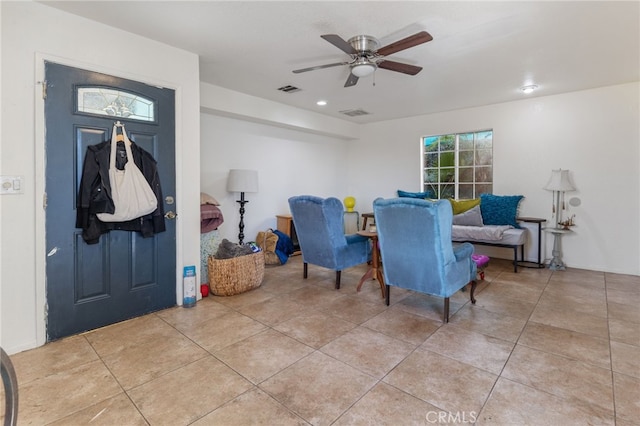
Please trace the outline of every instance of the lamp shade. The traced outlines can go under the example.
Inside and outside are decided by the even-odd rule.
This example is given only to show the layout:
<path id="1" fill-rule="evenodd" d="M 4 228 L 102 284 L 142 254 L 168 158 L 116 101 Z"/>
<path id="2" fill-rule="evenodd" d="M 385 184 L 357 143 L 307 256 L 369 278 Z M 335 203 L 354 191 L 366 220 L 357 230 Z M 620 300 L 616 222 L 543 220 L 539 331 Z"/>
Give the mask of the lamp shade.
<path id="1" fill-rule="evenodd" d="M 559 170 L 553 170 L 550 178 L 548 182 L 543 189 L 551 191 L 574 191 L 575 188 L 569 177 L 569 170 L 557 169 Z"/>
<path id="2" fill-rule="evenodd" d="M 258 192 L 258 173 L 256 170 L 236 169 L 230 169 L 227 182 L 227 192 Z"/>

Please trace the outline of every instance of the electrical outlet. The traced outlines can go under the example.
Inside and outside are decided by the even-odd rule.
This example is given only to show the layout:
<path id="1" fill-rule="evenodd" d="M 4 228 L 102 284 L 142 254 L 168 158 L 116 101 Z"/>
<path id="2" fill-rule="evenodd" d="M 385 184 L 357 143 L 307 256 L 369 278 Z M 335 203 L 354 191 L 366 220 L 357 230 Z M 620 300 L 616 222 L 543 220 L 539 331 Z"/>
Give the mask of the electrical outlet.
<path id="1" fill-rule="evenodd" d="M 23 176 L 0 176 L 0 195 L 11 194 L 19 194 L 23 193 Z"/>

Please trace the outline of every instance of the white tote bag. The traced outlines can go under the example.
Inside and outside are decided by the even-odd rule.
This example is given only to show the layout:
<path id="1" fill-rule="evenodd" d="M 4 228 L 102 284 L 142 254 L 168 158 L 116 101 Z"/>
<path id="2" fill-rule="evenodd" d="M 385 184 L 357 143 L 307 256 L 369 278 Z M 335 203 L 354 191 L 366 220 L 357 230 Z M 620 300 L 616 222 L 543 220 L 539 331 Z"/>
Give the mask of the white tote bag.
<path id="1" fill-rule="evenodd" d="M 98 219 L 104 222 L 122 222 L 131 220 L 153 212 L 157 207 L 157 200 L 155 194 L 142 173 L 136 165 L 134 161 L 130 146 L 131 142 L 128 138 L 123 124 L 115 124 L 112 132 L 109 174 L 112 198 L 115 206 L 115 211 L 113 214 L 107 213 L 97 213 Z M 117 134 L 116 128 L 121 126 L 127 158 L 123 171 L 116 168 Z"/>

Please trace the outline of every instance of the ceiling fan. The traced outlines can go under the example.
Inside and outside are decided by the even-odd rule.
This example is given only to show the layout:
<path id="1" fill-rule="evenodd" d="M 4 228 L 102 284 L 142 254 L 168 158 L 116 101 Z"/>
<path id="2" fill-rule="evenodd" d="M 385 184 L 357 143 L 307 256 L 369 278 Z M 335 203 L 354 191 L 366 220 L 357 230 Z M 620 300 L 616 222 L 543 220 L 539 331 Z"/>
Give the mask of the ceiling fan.
<path id="1" fill-rule="evenodd" d="M 328 64 L 294 70 L 293 73 L 300 73 L 337 66 L 350 65 L 350 75 L 345 83 L 344 87 L 354 86 L 360 78 L 371 74 L 378 68 L 399 72 L 410 75 L 415 75 L 421 71 L 423 67 L 387 60 L 386 56 L 430 41 L 434 38 L 426 31 L 422 31 L 380 48 L 380 42 L 374 37 L 367 35 L 354 36 L 347 41 L 335 34 L 320 35 L 322 38 L 345 52 L 352 58 L 348 61 Z"/>

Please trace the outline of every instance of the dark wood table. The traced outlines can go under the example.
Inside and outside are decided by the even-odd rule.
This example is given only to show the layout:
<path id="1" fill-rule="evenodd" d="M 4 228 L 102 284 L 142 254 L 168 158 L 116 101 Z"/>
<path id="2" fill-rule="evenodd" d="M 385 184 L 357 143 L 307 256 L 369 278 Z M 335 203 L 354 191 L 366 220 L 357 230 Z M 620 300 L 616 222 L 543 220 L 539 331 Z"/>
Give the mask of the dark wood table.
<path id="1" fill-rule="evenodd" d="M 367 222 L 369 218 L 374 219 L 374 213 L 364 213 L 362 214 L 363 222 L 363 226 L 362 230 L 364 231 L 367 230 L 366 225 L 367 227 Z"/>
<path id="2" fill-rule="evenodd" d="M 526 217 L 518 217 L 517 221 L 532 223 L 537 223 L 537 262 L 519 261 L 517 265 L 529 268 L 545 268 L 544 263 L 541 258 L 541 241 L 542 227 L 544 222 L 547 220 L 542 218 Z"/>
<path id="3" fill-rule="evenodd" d="M 370 239 L 372 243 L 372 259 L 370 268 L 361 278 L 357 287 L 357 292 L 359 292 L 364 282 L 368 279 L 377 279 L 381 288 L 382 298 L 385 298 L 385 286 L 382 271 L 381 272 L 380 256 L 378 244 L 378 237 L 377 232 L 372 232 L 363 230 L 356 233 L 359 235 L 364 236 Z"/>

